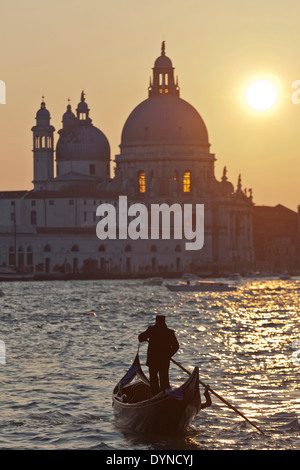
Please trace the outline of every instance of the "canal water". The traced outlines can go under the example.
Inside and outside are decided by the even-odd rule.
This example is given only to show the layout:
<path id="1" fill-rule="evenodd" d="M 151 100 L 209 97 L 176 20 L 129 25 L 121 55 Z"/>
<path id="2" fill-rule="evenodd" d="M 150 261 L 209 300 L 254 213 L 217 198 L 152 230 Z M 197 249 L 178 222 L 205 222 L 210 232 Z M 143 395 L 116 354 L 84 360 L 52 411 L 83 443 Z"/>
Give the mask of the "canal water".
<path id="1" fill-rule="evenodd" d="M 1 283 L 4 294 L 0 299 L 0 330 L 1 352 L 0 449 L 39 449 L 168 450 L 172 449 L 193 450 L 251 450 L 267 449 L 288 450 L 300 448 L 300 382 L 300 344 L 300 279 L 284 281 L 273 278 L 248 278 L 237 283 L 238 289 L 232 292 L 188 293 L 171 292 L 164 286 L 144 286 L 142 280 L 62 281 Z M 174 358 L 189 370 L 199 365 L 201 379 L 263 430 L 264 436 L 212 395 L 212 406 L 200 412 L 185 435 L 177 437 L 134 435 L 118 428 L 113 415 L 111 395 L 115 385 L 131 364 L 138 349 L 137 335 L 153 322 L 156 314 L 165 315 L 169 327 L 174 329 L 181 347 Z M 175 386 L 181 384 L 187 377 L 183 371 L 173 364 L 170 371 L 171 383 Z M 140 345 L 142 366 L 145 361 L 147 345 Z"/>

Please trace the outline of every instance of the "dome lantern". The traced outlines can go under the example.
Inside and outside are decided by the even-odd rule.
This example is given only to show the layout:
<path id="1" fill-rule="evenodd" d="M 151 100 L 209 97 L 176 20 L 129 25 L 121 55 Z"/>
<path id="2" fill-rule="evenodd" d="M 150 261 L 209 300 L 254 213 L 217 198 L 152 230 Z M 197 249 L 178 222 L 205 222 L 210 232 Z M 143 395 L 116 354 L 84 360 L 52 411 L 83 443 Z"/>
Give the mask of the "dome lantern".
<path id="1" fill-rule="evenodd" d="M 68 100 L 68 103 L 66 111 L 63 115 L 62 121 L 63 127 L 63 131 L 65 132 L 69 132 L 72 128 L 74 126 L 75 120 L 76 119 L 75 115 L 72 111 L 72 108 L 69 101 L 71 100 Z"/>
<path id="2" fill-rule="evenodd" d="M 89 117 L 89 109 L 87 104 L 85 101 L 85 95 L 84 91 L 82 91 L 81 96 L 81 100 L 78 105 L 77 108 L 76 113 L 77 111 L 77 118 L 79 121 L 79 123 L 85 123 L 83 124 L 90 123 L 91 123 L 91 119 Z"/>
<path id="3" fill-rule="evenodd" d="M 156 59 L 153 70 L 153 76 L 152 83 L 150 80 L 149 93 L 149 97 L 162 94 L 169 94 L 179 96 L 179 88 L 177 82 L 175 84 L 174 75 L 174 68 L 170 59 L 165 54 L 165 41 L 163 41 L 161 48 L 161 55 Z"/>

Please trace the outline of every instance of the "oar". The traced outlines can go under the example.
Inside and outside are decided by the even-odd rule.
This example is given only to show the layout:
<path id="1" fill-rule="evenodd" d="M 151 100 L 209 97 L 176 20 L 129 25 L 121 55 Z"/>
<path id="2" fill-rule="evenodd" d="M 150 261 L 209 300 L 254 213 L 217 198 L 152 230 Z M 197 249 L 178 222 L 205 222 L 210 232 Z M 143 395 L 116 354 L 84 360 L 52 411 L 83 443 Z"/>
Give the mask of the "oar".
<path id="1" fill-rule="evenodd" d="M 242 413 L 238 410 L 226 400 L 222 397 L 216 392 L 212 389 L 211 390 L 210 386 L 204 383 L 200 380 L 199 381 L 199 382 L 202 386 L 206 388 L 230 408 L 233 410 L 243 418 L 250 424 L 256 428 L 260 433 L 265 434 L 263 431 L 252 422 Z M 171 357 L 171 361 L 188 374 L 190 375 L 192 374 L 179 363 L 172 358 Z"/>

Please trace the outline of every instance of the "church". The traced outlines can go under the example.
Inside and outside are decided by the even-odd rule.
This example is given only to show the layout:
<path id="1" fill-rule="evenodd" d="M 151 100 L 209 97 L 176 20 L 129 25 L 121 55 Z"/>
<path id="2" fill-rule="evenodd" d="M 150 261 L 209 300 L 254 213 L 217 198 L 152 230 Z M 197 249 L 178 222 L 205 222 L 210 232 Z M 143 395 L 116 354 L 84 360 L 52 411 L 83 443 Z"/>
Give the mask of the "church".
<path id="1" fill-rule="evenodd" d="M 119 154 L 112 158 L 109 141 L 102 131 L 93 125 L 92 116 L 83 91 L 74 113 L 69 102 L 62 118 L 62 125 L 55 143 L 55 130 L 51 123 L 51 117 L 44 100 L 36 114 L 36 123 L 31 129 L 33 137 L 33 190 L 0 192 L 0 234 L 1 240 L 0 269 L 9 268 L 32 275 L 36 278 L 93 277 L 144 277 L 156 275 L 173 276 L 188 272 L 217 275 L 250 268 L 254 260 L 252 224 L 253 210 L 252 191 L 243 190 L 240 176 L 235 187 L 228 179 L 226 166 L 220 181 L 215 176 L 216 157 L 211 151 L 207 128 L 198 111 L 182 98 L 172 62 L 166 53 L 163 41 L 160 56 L 155 60 L 147 98 L 135 107 L 128 117 L 122 129 Z M 185 250 L 185 240 L 179 240 L 174 237 L 153 239 L 99 239 L 96 235 L 97 207 L 104 203 L 113 205 L 118 210 L 119 196 L 127 196 L 129 203 L 141 203 L 149 207 L 153 204 L 204 204 L 204 246 L 198 251 Z M 113 163 L 114 175 L 110 174 Z"/>

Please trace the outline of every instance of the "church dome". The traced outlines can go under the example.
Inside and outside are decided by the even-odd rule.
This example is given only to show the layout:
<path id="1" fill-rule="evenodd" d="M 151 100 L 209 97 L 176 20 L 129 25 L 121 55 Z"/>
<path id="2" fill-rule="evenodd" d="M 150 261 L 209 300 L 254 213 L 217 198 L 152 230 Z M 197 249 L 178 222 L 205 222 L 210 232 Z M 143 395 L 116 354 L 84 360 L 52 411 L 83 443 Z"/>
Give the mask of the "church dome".
<path id="1" fill-rule="evenodd" d="M 174 79 L 174 69 L 171 61 L 165 54 L 165 43 L 163 42 L 160 56 L 156 59 L 153 70 L 153 77 L 149 87 L 149 97 L 141 103 L 132 111 L 124 125 L 121 138 L 121 151 L 127 147 L 137 146 L 162 145 L 200 146 L 209 149 L 208 133 L 204 122 L 196 109 L 187 102 L 179 97 L 179 88 L 177 83 Z"/>
<path id="2" fill-rule="evenodd" d="M 110 162 L 110 145 L 104 133 L 96 127 L 92 125 L 92 121 L 89 117 L 89 110 L 84 95 L 83 91 L 81 95 L 81 100 L 77 108 L 77 118 L 73 113 L 69 104 L 67 110 L 64 114 L 62 119 L 63 127 L 59 132 L 60 136 L 56 148 L 56 160 L 59 161 L 105 161 Z"/>
<path id="3" fill-rule="evenodd" d="M 173 68 L 172 62 L 171 62 L 170 58 L 164 55 L 161 55 L 161 56 L 157 58 L 155 62 L 154 67 L 163 68 Z"/>
<path id="4" fill-rule="evenodd" d="M 172 144 L 209 146 L 207 129 L 203 120 L 195 108 L 184 100 L 176 96 L 169 94 L 160 94 L 149 98 L 138 105 L 129 116 L 123 128 L 121 140 L 121 147 L 136 145 L 147 145 Z"/>
<path id="5" fill-rule="evenodd" d="M 49 125 L 50 119 L 50 112 L 46 109 L 46 105 L 44 101 L 44 99 L 41 103 L 41 106 L 39 110 L 37 111 L 36 116 L 36 121 L 37 125 L 41 126 L 45 126 Z"/>
<path id="6" fill-rule="evenodd" d="M 66 136 L 61 135 L 57 143 L 56 150 L 56 160 L 61 161 L 66 160 L 70 161 L 77 160 L 87 160 L 92 161 L 105 160 L 110 161 L 110 145 L 105 135 L 97 128 L 91 125 L 89 126 L 74 126 L 70 132 Z"/>
<path id="7" fill-rule="evenodd" d="M 66 112 L 63 115 L 62 122 L 70 122 L 71 120 L 73 123 L 76 117 L 74 113 L 72 111 L 71 106 L 72 105 L 68 104 Z"/>

